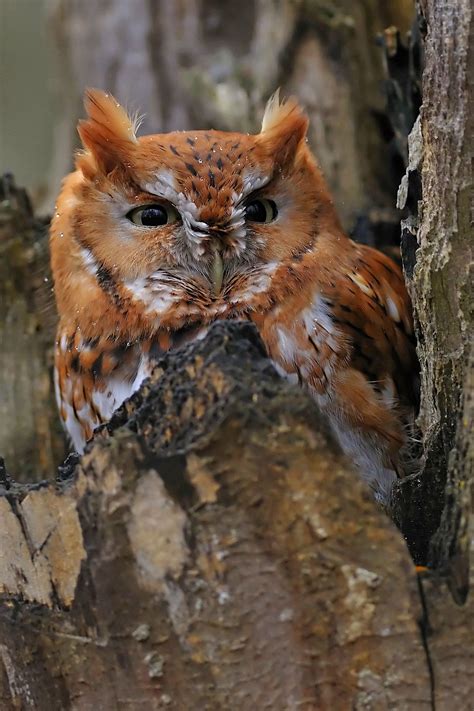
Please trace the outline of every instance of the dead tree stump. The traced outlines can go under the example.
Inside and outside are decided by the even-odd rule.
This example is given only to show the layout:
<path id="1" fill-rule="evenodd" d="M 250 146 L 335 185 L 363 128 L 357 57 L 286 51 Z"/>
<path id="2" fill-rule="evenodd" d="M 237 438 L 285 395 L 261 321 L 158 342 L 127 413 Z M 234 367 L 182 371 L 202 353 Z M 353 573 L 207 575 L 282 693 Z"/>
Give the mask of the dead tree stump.
<path id="1" fill-rule="evenodd" d="M 310 397 L 280 379 L 264 355 L 254 328 L 247 324 L 223 323 L 214 325 L 207 339 L 162 358 L 149 381 L 118 413 L 81 458 L 62 468 L 59 482 L 20 486 L 5 478 L 0 519 L 4 555 L 0 559 L 2 601 L 0 653 L 4 664 L 0 695 L 2 709 L 192 709 L 264 709 L 431 708 L 430 671 L 420 626 L 423 615 L 414 568 L 402 538 L 338 450 Z"/>

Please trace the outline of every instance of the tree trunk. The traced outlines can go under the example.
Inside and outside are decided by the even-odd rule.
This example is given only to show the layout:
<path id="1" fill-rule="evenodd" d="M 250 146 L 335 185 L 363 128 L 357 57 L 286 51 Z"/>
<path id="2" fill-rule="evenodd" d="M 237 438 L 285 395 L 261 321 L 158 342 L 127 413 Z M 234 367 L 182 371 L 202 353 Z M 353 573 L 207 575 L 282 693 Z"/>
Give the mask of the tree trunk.
<path id="1" fill-rule="evenodd" d="M 51 476 L 65 451 L 52 385 L 52 374 L 55 316 L 50 292 L 51 286 L 47 240 L 47 221 L 35 219 L 26 193 L 15 186 L 10 175 L 0 176 L 0 454 L 8 461 L 13 472 L 21 479 L 31 481 Z"/>
<path id="2" fill-rule="evenodd" d="M 474 103 L 471 83 L 474 69 L 473 46 L 473 10 L 469 0 L 454 4 L 425 0 L 420 4 L 427 27 L 423 80 L 423 106 L 410 138 L 410 162 L 406 180 L 421 180 L 420 209 L 403 223 L 402 241 L 407 276 L 417 323 L 422 399 L 419 421 L 423 442 L 423 472 L 402 486 L 409 490 L 402 496 L 404 509 L 402 525 L 416 551 L 420 543 L 419 530 L 424 528 L 423 545 L 428 538 L 430 565 L 447 572 L 454 593 L 461 601 L 467 595 L 468 583 L 470 486 L 473 476 L 472 423 L 473 380 L 472 359 L 473 306 L 472 273 L 472 151 L 474 131 Z M 399 197 L 403 205 L 406 189 L 401 189 Z"/>
<path id="3" fill-rule="evenodd" d="M 104 431 L 77 465 L 64 472 L 61 484 L 7 490 L 3 499 L 2 536 L 12 554 L 0 570 L 4 592 L 12 597 L 2 616 L 3 659 L 6 672 L 2 697 L 4 709 L 14 708 L 15 699 L 27 700 L 31 708 L 118 709 L 133 708 L 283 709 L 386 708 L 396 702 L 405 708 L 430 708 L 429 670 L 418 625 L 421 614 L 414 569 L 401 539 L 334 446 L 309 397 L 280 380 L 264 356 L 252 326 L 217 323 L 206 340 L 164 358 L 148 385 L 114 418 L 111 437 Z M 34 663 L 19 650 L 34 650 Z M 21 595 L 23 604 L 11 604 Z"/>
<path id="4" fill-rule="evenodd" d="M 385 33 L 394 140 L 408 167 L 398 197 L 407 214 L 402 227 L 403 261 L 414 304 L 422 369 L 421 470 L 398 487 L 395 514 L 401 534 L 380 510 L 334 444 L 324 421 L 307 395 L 277 378 L 251 325 L 228 323 L 214 325 L 206 339 L 163 357 L 150 381 L 119 411 L 82 458 L 70 457 L 56 482 L 18 485 L 1 469 L 0 644 L 0 705 L 2 709 L 197 709 L 432 710 L 470 709 L 474 692 L 474 602 L 467 595 L 474 538 L 472 507 L 472 358 L 468 361 L 473 305 L 468 291 L 470 152 L 472 144 L 472 10 L 468 1 L 422 0 L 420 7 L 424 43 L 423 108 L 404 151 L 410 83 L 396 71 L 415 56 L 394 48 L 395 30 Z M 347 226 L 362 211 L 389 205 L 395 168 L 385 184 L 380 177 L 387 159 L 380 132 L 367 128 L 377 81 L 368 38 L 390 5 L 372 2 L 327 4 L 312 2 L 242 4 L 236 17 L 230 3 L 144 3 L 133 24 L 122 2 L 58 3 L 57 26 L 71 54 L 63 69 L 73 77 L 69 119 L 63 118 L 62 137 L 69 150 L 82 80 L 131 96 L 128 87 L 150 88 L 150 129 L 206 124 L 252 128 L 266 96 L 277 83 L 308 96 L 316 146 L 339 201 L 350 190 L 344 214 Z M 6 198 L 0 218 L 0 241 L 4 254 L 1 288 L 10 319 L 0 325 L 19 349 L 24 324 L 39 318 L 30 276 L 35 259 L 44 259 L 44 243 L 32 237 L 36 226 L 26 206 L 18 223 Z M 36 402 L 38 379 L 22 376 L 21 395 L 1 402 L 0 440 L 18 477 L 40 468 L 25 447 L 43 443 L 24 403 Z M 30 338 L 16 360 L 4 335 L 0 384 L 8 394 L 8 369 L 17 374 L 32 357 L 32 372 L 48 373 L 47 349 L 41 338 Z M 26 446 L 13 434 L 13 419 L 23 412 L 30 437 Z M 235 41 L 235 51 L 216 78 L 216 56 Z M 45 439 L 44 470 L 53 473 L 52 434 Z M 160 19 L 158 44 L 141 42 Z M 415 559 L 431 567 L 417 577 L 404 537 Z M 87 31 L 89 10 L 106 41 Z M 126 53 L 113 43 L 121 30 L 128 39 Z M 99 82 L 93 72 L 108 66 Z M 271 56 L 266 45 L 273 30 Z"/>
<path id="5" fill-rule="evenodd" d="M 280 380 L 266 359 L 253 326 L 223 323 L 214 325 L 207 339 L 163 358 L 148 384 L 123 407 L 82 458 L 62 468 L 59 483 L 20 487 L 7 480 L 2 501 L 1 534 L 8 554 L 1 559 L 0 576 L 4 599 L 1 621 L 3 673 L 2 709 L 105 709 L 168 708 L 249 709 L 431 709 L 466 708 L 473 691 L 472 609 L 454 606 L 443 582 L 432 572 L 420 587 L 403 540 L 335 447 L 309 396 Z"/>

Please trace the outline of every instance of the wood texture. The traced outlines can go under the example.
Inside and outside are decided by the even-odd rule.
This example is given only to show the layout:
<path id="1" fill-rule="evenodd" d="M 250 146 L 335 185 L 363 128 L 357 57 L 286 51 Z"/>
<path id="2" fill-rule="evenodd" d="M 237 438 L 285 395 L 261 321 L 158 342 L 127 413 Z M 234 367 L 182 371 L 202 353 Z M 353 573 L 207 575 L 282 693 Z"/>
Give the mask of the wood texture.
<path id="1" fill-rule="evenodd" d="M 15 185 L 10 175 L 0 176 L 0 455 L 6 459 L 12 472 L 30 481 L 50 476 L 65 451 L 65 444 L 56 410 L 52 381 L 52 371 L 55 317 L 52 301 L 47 232 L 47 221 L 35 219 L 26 193 Z"/>
<path id="2" fill-rule="evenodd" d="M 422 201 L 412 204 L 412 216 L 403 224 L 403 242 L 406 271 L 418 328 L 418 352 L 422 368 L 420 425 L 423 451 L 422 473 L 406 484 L 410 493 L 405 499 L 405 527 L 412 526 L 415 536 L 421 525 L 431 536 L 429 558 L 433 567 L 444 569 L 459 600 L 465 599 L 468 587 L 468 562 L 470 541 L 467 532 L 471 505 L 470 486 L 473 476 L 472 423 L 473 380 L 472 375 L 472 341 L 474 304 L 472 286 L 472 157 L 474 108 L 472 86 L 473 68 L 473 11 L 469 0 L 455 4 L 432 1 L 420 3 L 426 30 L 424 47 L 423 104 L 419 122 L 415 125 L 410 138 L 410 164 L 406 177 L 420 183 Z"/>
<path id="3" fill-rule="evenodd" d="M 422 616 L 415 573 L 402 539 L 338 452 L 311 400 L 298 388 L 284 384 L 264 357 L 255 331 L 248 324 L 216 324 L 206 340 L 163 358 L 150 382 L 120 412 L 85 455 L 63 475 L 62 484 L 4 491 L 1 535 L 12 555 L 4 557 L 0 575 L 4 601 L 0 621 L 5 674 L 1 697 L 4 711 L 29 698 L 34 709 L 147 708 L 265 709 L 430 708 L 429 674 L 418 623 Z M 20 644 L 34 655 L 33 664 L 18 651 Z M 8 659 L 15 670 L 8 678 Z"/>
<path id="4" fill-rule="evenodd" d="M 474 671 L 472 602 L 463 608 L 452 602 L 445 580 L 429 572 L 419 582 L 403 540 L 338 451 L 309 397 L 280 379 L 264 356 L 256 332 L 249 324 L 215 323 L 206 340 L 163 357 L 150 381 L 118 413 L 80 460 L 73 458 L 62 468 L 58 483 L 22 487 L 7 479 L 2 489 L 0 525 L 5 548 L 0 564 L 2 663 L 0 694 L 2 709 L 131 709 L 140 708 L 275 709 L 438 709 L 468 708 Z"/>

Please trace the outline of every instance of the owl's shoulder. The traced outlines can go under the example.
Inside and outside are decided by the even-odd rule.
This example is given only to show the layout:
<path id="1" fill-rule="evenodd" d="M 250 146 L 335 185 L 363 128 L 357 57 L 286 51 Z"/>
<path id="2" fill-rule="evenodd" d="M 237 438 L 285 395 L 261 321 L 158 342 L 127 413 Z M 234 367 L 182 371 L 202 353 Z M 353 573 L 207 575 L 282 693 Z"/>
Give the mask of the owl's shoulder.
<path id="1" fill-rule="evenodd" d="M 351 347 L 351 365 L 375 384 L 390 382 L 390 388 L 394 387 L 394 395 L 403 402 L 416 406 L 418 399 L 418 363 L 416 352 L 411 304 L 401 270 L 388 256 L 370 247 L 354 244 L 351 260 L 339 272 L 333 289 L 328 289 L 332 320 L 347 338 Z"/>

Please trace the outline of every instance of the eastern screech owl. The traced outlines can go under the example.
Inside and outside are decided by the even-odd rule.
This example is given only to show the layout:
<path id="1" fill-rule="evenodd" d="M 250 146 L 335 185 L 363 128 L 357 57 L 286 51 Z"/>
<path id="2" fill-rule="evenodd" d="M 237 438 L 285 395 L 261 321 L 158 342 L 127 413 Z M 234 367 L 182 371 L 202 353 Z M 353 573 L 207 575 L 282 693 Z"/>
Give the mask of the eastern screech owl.
<path id="1" fill-rule="evenodd" d="M 76 156 L 76 170 L 64 180 L 51 230 L 52 265 L 59 316 L 56 355 L 56 390 L 61 415 L 76 450 L 81 451 L 96 427 L 107 420 L 149 375 L 155 355 L 199 335 L 215 319 L 248 319 L 254 322 L 279 373 L 305 386 L 329 418 L 337 438 L 381 500 L 386 500 L 397 474 L 401 473 L 400 452 L 406 438 L 406 424 L 414 410 L 417 368 L 410 303 L 399 268 L 380 252 L 352 241 L 343 232 L 330 195 L 306 141 L 308 118 L 293 98 L 280 104 L 277 94 L 268 102 L 260 134 L 252 135 L 214 131 L 191 131 L 136 137 L 134 122 L 112 96 L 97 90 L 86 91 L 85 105 L 88 117 L 77 127 L 85 149 Z"/>

